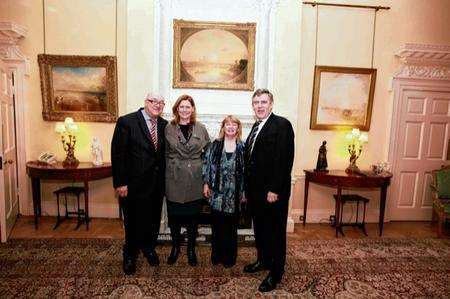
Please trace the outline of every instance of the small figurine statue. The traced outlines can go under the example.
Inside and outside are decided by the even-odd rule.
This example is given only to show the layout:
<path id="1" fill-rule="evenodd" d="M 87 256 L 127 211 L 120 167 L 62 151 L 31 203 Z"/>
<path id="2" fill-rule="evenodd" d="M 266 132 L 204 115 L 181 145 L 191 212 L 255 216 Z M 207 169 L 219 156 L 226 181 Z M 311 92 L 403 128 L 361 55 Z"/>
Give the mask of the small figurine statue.
<path id="1" fill-rule="evenodd" d="M 103 157 L 101 145 L 99 140 L 97 137 L 93 137 L 92 143 L 91 146 L 91 151 L 93 158 L 93 159 L 92 163 L 97 166 L 99 166 L 103 164 Z"/>
<path id="2" fill-rule="evenodd" d="M 326 143 L 328 142 L 324 141 L 323 140 L 321 147 L 320 145 L 319 151 L 318 158 L 315 171 L 327 171 L 327 166 L 328 168 L 326 153 L 327 155 Z"/>

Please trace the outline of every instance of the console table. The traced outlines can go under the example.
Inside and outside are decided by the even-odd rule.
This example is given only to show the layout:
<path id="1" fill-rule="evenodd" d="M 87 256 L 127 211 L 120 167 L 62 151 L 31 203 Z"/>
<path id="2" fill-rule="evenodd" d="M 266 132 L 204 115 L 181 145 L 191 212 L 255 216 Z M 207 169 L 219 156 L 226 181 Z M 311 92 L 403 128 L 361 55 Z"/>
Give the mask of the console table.
<path id="1" fill-rule="evenodd" d="M 84 182 L 86 219 L 85 218 L 87 231 L 89 227 L 89 204 L 88 181 L 97 180 L 112 176 L 111 163 L 105 163 L 100 166 L 96 166 L 89 162 L 82 162 L 78 165 L 73 167 L 63 167 L 61 162 L 51 165 L 40 163 L 36 161 L 31 161 L 26 163 L 26 171 L 32 182 L 32 191 L 35 228 L 38 229 L 38 220 L 41 215 L 41 188 L 40 183 L 41 179 L 50 180 L 67 180 L 80 182 Z"/>
<path id="2" fill-rule="evenodd" d="M 383 229 L 385 209 L 387 189 L 390 183 L 392 177 L 392 173 L 386 173 L 382 175 L 371 175 L 349 174 L 342 170 L 331 170 L 327 172 L 310 170 L 304 170 L 305 176 L 304 204 L 303 219 L 303 226 L 305 226 L 306 220 L 308 200 L 308 191 L 310 182 L 337 188 L 337 195 L 335 207 L 336 238 L 341 229 L 338 223 L 340 216 L 341 199 L 342 193 L 342 188 L 380 188 L 381 193 L 380 198 L 379 227 L 379 236 L 382 236 Z"/>

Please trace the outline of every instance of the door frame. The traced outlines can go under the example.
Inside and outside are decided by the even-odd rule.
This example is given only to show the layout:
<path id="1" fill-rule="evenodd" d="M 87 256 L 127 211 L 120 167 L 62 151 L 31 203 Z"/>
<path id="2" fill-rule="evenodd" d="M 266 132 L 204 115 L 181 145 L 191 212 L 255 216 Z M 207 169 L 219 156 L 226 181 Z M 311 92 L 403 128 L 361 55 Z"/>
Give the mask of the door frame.
<path id="1" fill-rule="evenodd" d="M 391 172 L 395 175 L 397 171 L 398 164 L 396 158 L 399 150 L 398 135 L 400 131 L 401 113 L 404 106 L 402 106 L 405 97 L 405 93 L 409 91 L 434 92 L 446 92 L 450 93 L 450 80 L 440 80 L 426 79 L 394 78 L 393 82 L 394 98 L 392 114 L 391 129 L 389 148 L 388 160 L 391 166 Z M 396 202 L 395 196 L 399 195 L 394 193 L 395 188 L 392 185 L 388 192 L 389 195 L 388 210 L 387 216 L 389 221 L 392 218 L 391 213 Z M 446 142 L 447 152 L 450 151 L 448 147 L 448 142 Z M 392 181 L 396 183 L 396 180 Z"/>
<path id="2" fill-rule="evenodd" d="M 20 25 L 10 21 L 6 22 L 0 22 L 0 58 L 9 70 L 14 75 L 15 115 L 16 140 L 17 162 L 17 174 L 18 188 L 17 192 L 19 197 L 19 214 L 29 215 L 33 214 L 33 208 L 31 198 L 31 188 L 26 173 L 26 163 L 27 157 L 26 153 L 25 124 L 25 77 L 28 77 L 30 72 L 30 61 L 21 51 L 18 45 L 19 41 L 25 37 L 27 33 L 27 29 Z"/>

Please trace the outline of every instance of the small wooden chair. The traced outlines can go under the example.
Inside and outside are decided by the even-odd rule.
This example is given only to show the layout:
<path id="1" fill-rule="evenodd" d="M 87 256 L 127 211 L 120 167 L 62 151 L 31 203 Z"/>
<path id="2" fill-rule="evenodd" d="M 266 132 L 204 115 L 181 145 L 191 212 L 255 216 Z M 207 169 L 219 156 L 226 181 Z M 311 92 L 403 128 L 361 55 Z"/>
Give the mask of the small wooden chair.
<path id="1" fill-rule="evenodd" d="M 433 180 L 430 186 L 432 193 L 433 208 L 432 211 L 432 222 L 437 221 L 437 234 L 439 238 L 443 236 L 444 228 L 446 221 L 450 219 L 450 194 L 448 193 L 448 189 L 450 185 L 448 185 L 447 181 L 443 182 L 445 176 L 450 177 L 450 165 L 441 167 L 441 169 L 431 171 Z"/>
<path id="2" fill-rule="evenodd" d="M 80 194 L 86 195 L 83 187 L 71 186 L 67 186 L 69 187 L 64 187 L 57 190 L 53 192 L 56 196 L 57 202 L 57 221 L 54 227 L 55 230 L 59 225 L 62 222 L 66 219 L 70 218 L 69 215 L 76 215 L 78 220 L 77 225 L 75 229 L 78 229 L 83 222 L 86 222 L 86 214 L 85 210 L 80 208 Z M 76 196 L 77 200 L 77 207 L 76 211 L 69 211 L 67 201 L 67 195 L 71 195 Z M 60 195 L 64 195 L 65 217 L 61 220 L 60 211 Z"/>

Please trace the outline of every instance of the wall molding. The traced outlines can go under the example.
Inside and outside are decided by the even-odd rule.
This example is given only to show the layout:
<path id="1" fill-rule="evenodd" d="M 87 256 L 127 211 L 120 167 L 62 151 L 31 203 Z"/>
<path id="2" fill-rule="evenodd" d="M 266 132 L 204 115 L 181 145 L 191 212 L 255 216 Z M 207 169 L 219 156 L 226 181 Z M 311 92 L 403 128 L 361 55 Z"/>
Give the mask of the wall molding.
<path id="1" fill-rule="evenodd" d="M 394 78 L 426 79 L 445 80 L 450 80 L 450 46 L 444 45 L 435 45 L 423 44 L 407 43 L 393 53 L 400 59 L 402 64 L 399 70 L 394 74 Z"/>
<path id="2" fill-rule="evenodd" d="M 273 79 L 275 59 L 275 25 L 276 11 L 280 0 L 245 0 L 233 2 L 229 2 L 210 0 L 194 0 L 190 1 L 172 0 L 156 0 L 154 4 L 154 31 L 153 82 L 153 90 L 165 95 L 170 106 L 180 94 L 187 93 L 200 103 L 214 101 L 219 109 L 227 107 L 232 114 L 244 114 L 250 116 L 252 113 L 249 105 L 252 92 L 236 90 L 192 89 L 172 89 L 173 36 L 172 23 L 174 19 L 223 22 L 257 22 L 255 53 L 255 87 L 273 88 Z M 215 114 L 214 110 L 205 112 Z M 209 14 L 203 14 L 206 9 Z"/>

